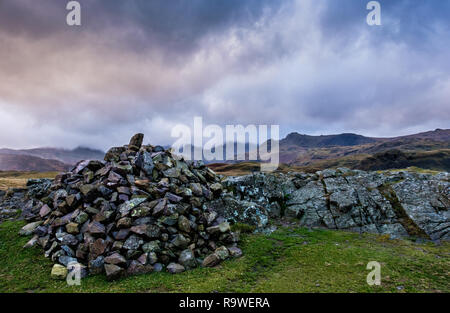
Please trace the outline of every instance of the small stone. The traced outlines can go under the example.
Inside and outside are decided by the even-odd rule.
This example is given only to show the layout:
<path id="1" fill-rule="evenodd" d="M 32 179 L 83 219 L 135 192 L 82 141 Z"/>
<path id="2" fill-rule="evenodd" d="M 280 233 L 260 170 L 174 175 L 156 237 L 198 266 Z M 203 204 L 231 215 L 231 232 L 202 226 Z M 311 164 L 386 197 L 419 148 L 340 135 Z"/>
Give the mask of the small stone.
<path id="1" fill-rule="evenodd" d="M 190 222 L 185 216 L 181 215 L 178 220 L 178 228 L 182 231 L 186 233 L 189 233 L 191 229 L 190 228 Z"/>
<path id="2" fill-rule="evenodd" d="M 140 151 L 137 155 L 135 161 L 136 166 L 137 166 L 148 176 L 152 176 L 153 170 L 155 166 L 153 162 L 153 160 L 149 152 L 144 151 Z M 144 183 L 145 185 L 144 180 L 142 180 L 138 183 L 135 184 L 138 186 L 142 186 Z M 148 180 L 147 183 L 148 185 Z"/>
<path id="3" fill-rule="evenodd" d="M 65 251 L 67 255 L 72 257 L 76 254 L 75 253 L 70 247 L 66 245 L 62 245 L 61 248 L 61 249 Z"/>
<path id="4" fill-rule="evenodd" d="M 194 268 L 197 266 L 197 262 L 195 258 L 194 254 L 190 249 L 186 249 L 181 252 L 179 257 L 178 262 L 186 268 L 189 269 Z"/>
<path id="5" fill-rule="evenodd" d="M 192 189 L 192 193 L 196 196 L 202 196 L 203 192 L 200 184 L 198 183 L 191 183 L 190 186 L 191 191 Z"/>
<path id="6" fill-rule="evenodd" d="M 242 256 L 242 250 L 240 248 L 236 247 L 229 247 L 228 249 L 230 254 L 232 257 L 236 257 L 237 258 Z"/>
<path id="7" fill-rule="evenodd" d="M 116 226 L 119 228 L 128 228 L 130 227 L 132 222 L 131 218 L 127 217 L 123 217 L 118 220 Z"/>
<path id="8" fill-rule="evenodd" d="M 83 185 L 80 187 L 80 191 L 85 197 L 90 198 L 92 197 L 97 187 L 91 184 L 85 184 L 87 185 Z"/>
<path id="9" fill-rule="evenodd" d="M 122 268 L 116 265 L 112 264 L 104 264 L 104 268 L 106 275 L 107 280 L 111 281 L 120 278 L 125 272 L 126 271 Z"/>
<path id="10" fill-rule="evenodd" d="M 120 158 L 120 154 L 126 149 L 123 147 L 111 147 L 106 153 L 104 159 L 106 161 L 118 161 Z"/>
<path id="11" fill-rule="evenodd" d="M 231 231 L 230 224 L 228 222 L 224 222 L 218 225 L 219 227 L 220 232 L 225 233 Z"/>
<path id="12" fill-rule="evenodd" d="M 136 133 L 138 134 L 133 135 L 130 140 L 129 145 L 132 146 L 137 147 L 139 150 L 141 147 L 143 142 L 144 134 L 140 133 Z"/>
<path id="13" fill-rule="evenodd" d="M 134 235 L 131 235 L 125 242 L 123 246 L 124 249 L 131 250 L 138 250 L 141 245 L 143 244 L 143 240 L 140 238 Z"/>
<path id="14" fill-rule="evenodd" d="M 66 197 L 66 202 L 69 207 L 74 207 L 76 203 L 77 199 L 76 195 L 70 195 Z"/>
<path id="15" fill-rule="evenodd" d="M 139 187 L 147 187 L 149 184 L 149 180 L 145 179 L 139 179 L 135 180 L 135 185 Z"/>
<path id="16" fill-rule="evenodd" d="M 105 232 L 105 226 L 100 223 L 96 221 L 94 221 L 90 223 L 88 227 L 88 232 L 94 235 L 103 235 Z"/>
<path id="17" fill-rule="evenodd" d="M 206 216 L 206 220 L 208 225 L 211 225 L 216 219 L 218 215 L 216 211 L 210 211 L 210 212 L 205 214 Z"/>
<path id="18" fill-rule="evenodd" d="M 158 216 L 159 215 L 163 212 L 166 207 L 167 203 L 167 199 L 163 198 L 164 199 L 161 199 L 153 209 L 152 215 L 154 216 Z"/>
<path id="19" fill-rule="evenodd" d="M 118 265 L 120 264 L 124 264 L 126 263 L 126 259 L 121 255 L 118 253 L 114 253 L 104 258 L 105 263 Z"/>
<path id="20" fill-rule="evenodd" d="M 205 267 L 213 267 L 219 264 L 221 261 L 220 257 L 216 254 L 215 253 L 208 255 L 203 261 L 202 266 Z"/>
<path id="21" fill-rule="evenodd" d="M 19 230 L 19 235 L 26 236 L 28 236 L 32 234 L 35 229 L 43 223 L 43 221 L 39 221 L 31 223 L 30 223 L 22 227 L 20 231 Z"/>
<path id="22" fill-rule="evenodd" d="M 163 270 L 164 266 L 160 263 L 155 263 L 153 266 L 154 271 L 157 272 L 161 272 Z"/>
<path id="23" fill-rule="evenodd" d="M 67 267 L 59 264 L 54 264 L 51 271 L 51 277 L 54 279 L 60 280 L 64 280 L 67 276 L 68 272 Z"/>
<path id="24" fill-rule="evenodd" d="M 132 260 L 127 270 L 127 274 L 132 275 L 136 275 L 145 274 L 153 271 L 153 267 L 150 265 L 144 265 L 139 262 L 135 260 Z"/>
<path id="25" fill-rule="evenodd" d="M 122 217 L 124 217 L 129 214 L 130 211 L 134 208 L 138 206 L 142 203 L 146 201 L 146 198 L 136 198 L 129 200 L 119 206 L 119 212 L 121 213 Z"/>
<path id="26" fill-rule="evenodd" d="M 161 248 L 160 247 L 160 242 L 157 240 L 153 241 L 151 241 L 147 243 L 146 243 L 142 246 L 142 250 L 149 253 L 152 252 L 160 252 Z"/>
<path id="27" fill-rule="evenodd" d="M 129 229 L 121 229 L 117 232 L 113 233 L 114 238 L 117 240 L 123 240 L 127 238 L 130 231 Z"/>
<path id="28" fill-rule="evenodd" d="M 178 234 L 172 241 L 171 243 L 176 246 L 180 248 L 186 248 L 188 246 L 189 242 L 189 241 L 186 237 L 181 234 Z"/>
<path id="29" fill-rule="evenodd" d="M 77 259 L 72 257 L 66 256 L 61 256 L 58 258 L 58 262 L 63 265 L 67 267 L 67 265 L 71 262 L 76 262 L 77 264 L 78 260 Z"/>
<path id="30" fill-rule="evenodd" d="M 211 226 L 207 228 L 206 227 L 206 231 L 210 234 L 215 234 L 220 233 L 220 229 L 219 225 L 215 225 L 217 226 Z"/>
<path id="31" fill-rule="evenodd" d="M 104 268 L 104 257 L 102 256 L 100 256 L 95 259 L 90 261 L 88 265 L 89 271 L 90 273 L 94 275 L 102 273 Z"/>
<path id="32" fill-rule="evenodd" d="M 68 233 L 73 234 L 78 234 L 79 232 L 78 226 L 80 226 L 76 223 L 70 223 L 66 225 L 66 229 Z"/>
<path id="33" fill-rule="evenodd" d="M 84 223 L 88 220 L 89 216 L 88 214 L 84 212 L 81 212 L 75 217 L 74 222 L 75 222 L 79 224 L 83 224 Z"/>
<path id="34" fill-rule="evenodd" d="M 62 235 L 59 239 L 62 245 L 66 245 L 73 246 L 77 245 L 79 241 L 78 240 L 74 235 L 70 234 L 62 234 Z"/>
<path id="35" fill-rule="evenodd" d="M 215 254 L 222 260 L 224 260 L 228 258 L 229 257 L 229 253 L 228 249 L 224 246 L 221 246 L 215 250 Z"/>
<path id="36" fill-rule="evenodd" d="M 167 271 L 170 273 L 174 274 L 183 272 L 185 271 L 185 267 L 177 263 L 170 263 L 167 267 Z"/>
<path id="37" fill-rule="evenodd" d="M 148 262 L 148 253 L 144 253 L 136 260 L 143 265 L 146 265 Z"/>
<path id="38" fill-rule="evenodd" d="M 36 236 L 32 236 L 34 237 L 28 241 L 23 247 L 24 248 L 29 248 L 34 246 L 38 243 L 39 237 L 38 235 L 34 235 Z"/>
<path id="39" fill-rule="evenodd" d="M 210 190 L 215 194 L 216 194 L 216 195 L 221 193 L 223 188 L 222 184 L 218 183 L 215 183 L 210 186 Z"/>
<path id="40" fill-rule="evenodd" d="M 131 211 L 131 216 L 135 218 L 141 217 L 145 217 L 145 216 L 149 215 L 152 209 L 149 207 L 141 205 L 142 206 L 140 206 L 136 208 Z"/>
<path id="41" fill-rule="evenodd" d="M 34 231 L 33 233 L 38 236 L 41 237 L 46 236 L 48 232 L 48 227 L 44 226 L 38 226 Z"/>
<path id="42" fill-rule="evenodd" d="M 183 198 L 181 197 L 168 192 L 165 196 L 169 201 L 173 203 L 177 203 L 181 201 Z"/>
<path id="43" fill-rule="evenodd" d="M 50 207 L 46 204 L 44 204 L 40 210 L 39 214 L 41 218 L 42 218 L 48 215 L 51 211 Z"/>
<path id="44" fill-rule="evenodd" d="M 108 242 L 100 238 L 91 243 L 90 246 L 90 250 L 91 254 L 95 257 L 97 257 L 103 254 L 107 248 Z"/>
<path id="45" fill-rule="evenodd" d="M 150 239 L 154 239 L 159 237 L 160 235 L 160 230 L 158 226 L 157 225 L 153 225 L 143 224 L 145 225 L 140 225 L 131 227 L 130 231 L 135 233 L 139 235 L 143 235 L 149 238 Z"/>
<path id="46" fill-rule="evenodd" d="M 115 251 L 120 250 L 123 248 L 123 242 L 119 241 L 114 241 L 113 245 L 111 249 L 111 250 Z"/>
<path id="47" fill-rule="evenodd" d="M 152 252 L 148 253 L 148 263 L 152 265 L 156 263 L 158 261 L 157 254 L 155 252 Z"/>
<path id="48" fill-rule="evenodd" d="M 163 172 L 164 176 L 170 178 L 178 178 L 181 174 L 181 170 L 178 168 L 169 168 L 168 170 L 164 171 Z"/>
<path id="49" fill-rule="evenodd" d="M 178 221 L 178 214 L 173 214 L 169 216 L 163 216 L 165 217 L 161 218 L 161 223 L 162 223 L 167 226 L 174 226 Z"/>

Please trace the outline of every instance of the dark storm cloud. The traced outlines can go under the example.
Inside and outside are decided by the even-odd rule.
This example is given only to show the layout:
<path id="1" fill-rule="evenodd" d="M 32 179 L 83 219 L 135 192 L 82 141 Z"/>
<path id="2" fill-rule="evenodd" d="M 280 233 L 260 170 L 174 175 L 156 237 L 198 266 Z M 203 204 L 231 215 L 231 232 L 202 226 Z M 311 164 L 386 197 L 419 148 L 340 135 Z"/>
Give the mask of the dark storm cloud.
<path id="1" fill-rule="evenodd" d="M 205 0 L 173 0 L 169 2 L 165 0 L 135 0 L 131 1 L 115 0 L 102 1 L 94 0 L 78 0 L 82 7 L 83 19 L 83 31 L 95 33 L 101 35 L 125 29 L 130 29 L 127 39 L 117 45 L 125 44 L 124 48 L 133 49 L 147 47 L 162 48 L 183 53 L 196 47 L 200 39 L 211 34 L 225 30 L 231 27 L 250 27 L 264 14 L 276 12 L 282 5 L 282 1 L 260 0 L 217 0 L 213 1 Z M 66 27 L 62 27 L 67 13 L 65 7 L 68 1 L 54 0 L 41 0 L 37 2 L 29 0 L 5 0 L 0 2 L 0 31 L 20 36 L 27 36 L 34 39 L 59 33 L 68 34 L 73 33 L 73 29 Z"/>

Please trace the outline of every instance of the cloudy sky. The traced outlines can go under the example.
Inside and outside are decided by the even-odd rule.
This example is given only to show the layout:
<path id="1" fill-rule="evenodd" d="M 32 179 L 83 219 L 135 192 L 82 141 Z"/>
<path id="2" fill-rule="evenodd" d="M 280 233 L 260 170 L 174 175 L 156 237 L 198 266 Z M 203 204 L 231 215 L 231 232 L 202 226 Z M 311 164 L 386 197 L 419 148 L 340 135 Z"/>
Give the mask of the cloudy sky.
<path id="1" fill-rule="evenodd" d="M 132 133 L 145 132 L 147 141 L 156 144 L 170 144 L 175 140 L 170 137 L 171 128 L 178 123 L 191 125 L 195 116 L 202 116 L 205 123 L 224 124 L 279 124 L 282 137 L 292 131 L 309 134 L 323 134 L 351 132 L 372 136 L 392 136 L 450 127 L 450 1 L 381 0 L 382 26 L 368 26 L 366 22 L 368 0 L 170 0 L 81 0 L 81 26 L 67 26 L 65 0 L 0 0 L 0 147 L 23 148 L 42 146 L 56 146 L 70 148 L 80 145 L 105 149 L 110 146 L 125 144 Z"/>

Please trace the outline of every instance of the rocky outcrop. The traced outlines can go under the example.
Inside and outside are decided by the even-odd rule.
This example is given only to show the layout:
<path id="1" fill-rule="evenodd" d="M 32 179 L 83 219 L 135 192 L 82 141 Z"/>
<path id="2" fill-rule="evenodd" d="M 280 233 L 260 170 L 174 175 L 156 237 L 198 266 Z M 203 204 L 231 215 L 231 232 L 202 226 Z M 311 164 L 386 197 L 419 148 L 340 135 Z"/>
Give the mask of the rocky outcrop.
<path id="1" fill-rule="evenodd" d="M 247 223 L 263 228 L 269 218 L 289 217 L 297 219 L 300 225 L 310 227 L 322 227 L 352 231 L 388 234 L 392 237 L 412 236 L 435 240 L 441 239 L 450 240 L 450 227 L 449 176 L 447 172 L 435 175 L 407 172 L 367 172 L 342 168 L 337 170 L 329 169 L 312 174 L 298 173 L 281 174 L 277 173 L 271 174 L 258 173 L 239 177 L 227 177 L 222 182 L 227 193 L 213 203 L 222 204 L 213 206 L 230 221 Z M 249 219 L 244 208 L 254 208 L 253 219 Z M 241 209 L 236 214 L 236 202 L 242 203 Z"/>

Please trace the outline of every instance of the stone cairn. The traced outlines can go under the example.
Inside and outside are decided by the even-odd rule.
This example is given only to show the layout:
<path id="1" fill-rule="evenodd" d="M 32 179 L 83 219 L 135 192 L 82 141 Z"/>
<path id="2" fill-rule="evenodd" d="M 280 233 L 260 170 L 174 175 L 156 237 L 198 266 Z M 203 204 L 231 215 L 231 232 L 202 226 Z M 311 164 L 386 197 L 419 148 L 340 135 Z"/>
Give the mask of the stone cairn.
<path id="1" fill-rule="evenodd" d="M 200 266 L 211 267 L 230 257 L 238 257 L 243 253 L 237 246 L 238 234 L 232 232 L 228 223 L 214 211 L 208 208 L 208 203 L 222 194 L 222 185 L 215 173 L 200 162 L 187 162 L 160 146 L 142 145 L 144 134 L 135 134 L 129 144 L 122 147 L 113 147 L 107 152 L 103 161 L 89 160 L 80 162 L 69 172 L 58 175 L 52 183 L 48 195 L 37 200 L 39 204 L 36 221 L 24 226 L 20 232 L 23 236 L 35 234 L 25 247 L 40 245 L 45 251 L 45 255 L 55 263 L 51 275 L 56 278 L 64 278 L 72 268 L 81 269 L 81 277 L 103 273 L 111 280 L 125 276 L 165 270 L 171 273 L 177 273 Z"/>

